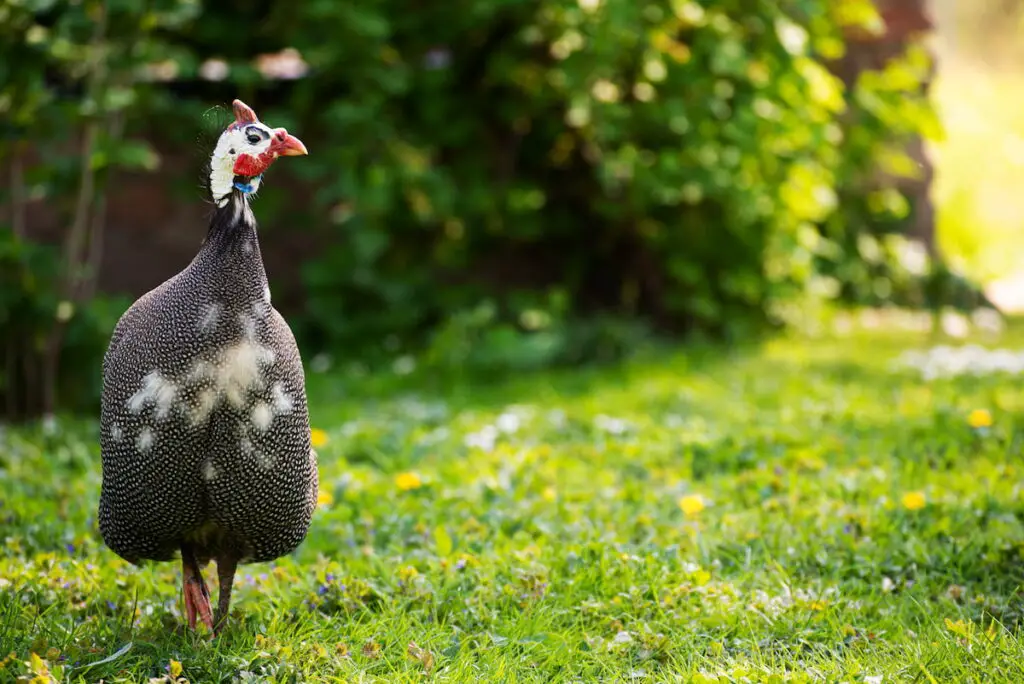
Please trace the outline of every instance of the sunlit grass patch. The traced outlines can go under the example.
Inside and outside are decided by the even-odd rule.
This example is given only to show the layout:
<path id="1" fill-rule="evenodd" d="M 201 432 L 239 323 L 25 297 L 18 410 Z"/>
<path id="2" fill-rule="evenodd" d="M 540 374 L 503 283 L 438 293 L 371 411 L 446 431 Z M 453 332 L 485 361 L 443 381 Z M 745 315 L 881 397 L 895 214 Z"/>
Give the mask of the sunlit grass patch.
<path id="1" fill-rule="evenodd" d="M 182 631 L 177 568 L 171 563 L 135 570 L 101 546 L 94 523 L 99 481 L 95 423 L 58 421 L 54 430 L 8 429 L 0 434 L 0 652 L 0 682 L 31 676 L 73 680 L 306 681 L 700 681 L 965 681 L 982 671 L 995 682 L 1022 679 L 1020 584 L 1024 579 L 1024 462 L 1024 386 L 1017 375 L 993 373 L 931 378 L 894 362 L 909 348 L 924 349 L 942 340 L 884 326 L 811 341 L 782 337 L 745 352 L 710 352 L 690 348 L 612 369 L 524 376 L 502 385 L 425 388 L 412 378 L 385 396 L 336 374 L 311 375 L 310 398 L 321 466 L 321 497 L 310 535 L 294 557 L 240 569 L 232 627 L 218 642 Z M 1024 345 L 1024 331 L 1013 324 L 1001 337 L 982 342 L 1014 349 Z M 340 383 L 346 383 L 345 398 L 328 400 Z"/>

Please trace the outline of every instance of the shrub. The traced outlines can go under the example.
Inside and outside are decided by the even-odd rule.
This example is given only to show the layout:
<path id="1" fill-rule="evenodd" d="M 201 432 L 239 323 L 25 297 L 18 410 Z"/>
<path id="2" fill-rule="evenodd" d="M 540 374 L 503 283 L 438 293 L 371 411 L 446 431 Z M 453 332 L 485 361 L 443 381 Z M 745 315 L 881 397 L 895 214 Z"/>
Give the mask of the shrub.
<path id="1" fill-rule="evenodd" d="M 93 153 L 101 182 L 108 166 L 153 167 L 156 153 L 142 144 L 126 144 L 120 133 L 146 128 L 166 141 L 191 138 L 198 113 L 232 95 L 254 100 L 265 119 L 300 129 L 316 153 L 290 169 L 312 192 L 304 215 L 270 183 L 261 201 L 261 222 L 269 229 L 286 223 L 314 232 L 324 250 L 302 267 L 305 311 L 291 318 L 306 348 L 397 350 L 414 344 L 438 363 L 532 366 L 614 356 L 634 346 L 646 327 L 741 337 L 768 323 L 778 323 L 807 296 L 840 296 L 821 277 L 842 279 L 865 260 L 852 246 L 866 229 L 859 176 L 876 165 L 895 138 L 924 125 L 914 79 L 880 76 L 850 95 L 824 65 L 842 53 L 844 28 L 878 20 L 868 0 L 550 0 L 470 0 L 411 8 L 398 0 L 371 0 L 208 4 L 163 0 L 146 13 L 140 1 L 41 4 L 34 14 L 20 5 L 0 17 L 0 37 L 20 68 L 0 68 L 0 107 L 19 103 L 20 135 L 49 150 L 43 164 L 49 195 L 71 197 L 67 164 L 57 155 L 51 132 L 100 122 L 105 128 Z M 297 80 L 268 82 L 252 64 L 257 54 L 295 48 L 283 56 Z M 222 60 L 227 79 L 211 84 L 205 61 Z M 843 125 L 851 104 L 870 114 L 852 127 Z M 898 207 L 893 188 L 882 187 L 880 197 Z M 95 25 L 108 27 L 97 41 Z"/>
<path id="2" fill-rule="evenodd" d="M 892 137 L 878 126 L 855 130 L 848 144 L 840 120 L 850 100 L 822 61 L 840 55 L 844 22 L 872 20 L 871 6 L 864 2 L 734 0 L 720 3 L 569 0 L 545 3 L 481 0 L 450 10 L 403 12 L 397 2 L 357 2 L 341 7 L 314 3 L 280 39 L 307 55 L 314 77 L 297 84 L 290 115 L 318 125 L 321 162 L 307 165 L 306 173 L 317 189 L 316 211 L 336 224 L 331 249 L 305 267 L 309 325 L 328 342 L 340 346 L 428 330 L 492 297 L 499 302 L 497 320 L 515 324 L 524 313 L 560 299 L 572 315 L 601 311 L 649 319 L 665 330 L 695 329 L 736 336 L 747 334 L 813 285 L 819 255 L 828 248 L 818 227 L 834 216 L 846 175 L 864 171 L 860 156 L 844 166 L 841 151 L 855 149 L 875 163 L 880 141 Z M 881 120 L 915 131 L 921 119 L 907 108 Z M 916 85 L 908 79 L 889 89 L 908 100 Z M 851 222 L 843 234 L 856 236 L 860 226 Z M 843 261 L 858 261 L 861 256 L 846 250 Z"/>
<path id="3" fill-rule="evenodd" d="M 155 168 L 160 159 L 147 143 L 126 138 L 126 131 L 145 111 L 145 95 L 152 92 L 153 66 L 167 55 L 167 45 L 155 37 L 158 31 L 172 30 L 191 17 L 194 4 L 185 0 L 163 0 L 158 3 L 86 1 L 71 3 L 38 0 L 0 5 L 0 156 L 0 167 L 5 177 L 0 203 L 4 210 L 0 220 L 0 327 L 0 416 L 30 417 L 97 402 L 99 391 L 99 363 L 114 322 L 106 300 L 94 299 L 106 212 L 105 191 L 115 170 Z M 44 246 L 28 241 L 28 203 L 45 199 L 56 211 L 63 229 L 52 245 Z"/>
<path id="4" fill-rule="evenodd" d="M 61 262 L 60 253 L 53 247 L 36 244 L 17 237 L 10 230 L 0 228 L 0 342 L 0 414 L 10 419 L 30 417 L 57 407 L 47 405 L 54 395 L 60 398 L 60 408 L 67 410 L 95 410 L 101 387 L 99 366 L 110 332 L 127 303 L 121 299 L 99 298 L 80 308 L 70 301 L 62 298 L 59 289 Z M 54 387 L 47 387 L 48 357 L 48 342 L 56 325 L 64 326 L 60 357 L 61 372 L 56 376 Z"/>

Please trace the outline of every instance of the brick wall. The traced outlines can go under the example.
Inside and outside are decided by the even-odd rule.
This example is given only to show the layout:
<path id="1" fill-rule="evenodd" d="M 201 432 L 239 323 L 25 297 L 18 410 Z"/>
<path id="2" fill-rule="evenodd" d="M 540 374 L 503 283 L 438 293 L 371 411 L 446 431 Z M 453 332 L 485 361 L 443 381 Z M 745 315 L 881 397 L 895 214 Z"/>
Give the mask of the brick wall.
<path id="1" fill-rule="evenodd" d="M 200 186 L 200 163 L 193 151 L 162 149 L 160 170 L 149 173 L 116 173 L 106 194 L 108 204 L 98 285 L 101 291 L 139 296 L 178 272 L 192 260 L 205 236 L 212 207 Z M 274 292 L 276 306 L 283 310 L 301 307 L 300 273 L 296 266 L 316 253 L 317 227 L 261 221 L 260 226 L 261 249 Z M 31 202 L 27 212 L 27 223 L 32 237 L 45 242 L 56 242 L 65 231 L 60 214 L 48 202 Z M 289 203 L 309 202 L 309 190 L 289 179 L 284 169 L 274 169 L 266 182 L 276 190 L 284 190 Z M 260 219 L 259 198 L 254 203 L 255 216 Z M 181 182 L 195 178 L 195 184 Z"/>

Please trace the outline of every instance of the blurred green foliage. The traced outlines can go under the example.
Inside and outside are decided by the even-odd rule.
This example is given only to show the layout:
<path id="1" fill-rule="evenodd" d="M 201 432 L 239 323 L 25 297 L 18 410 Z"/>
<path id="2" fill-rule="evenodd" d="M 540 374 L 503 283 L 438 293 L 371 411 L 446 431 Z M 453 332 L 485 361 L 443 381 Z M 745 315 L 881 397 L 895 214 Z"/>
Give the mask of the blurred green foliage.
<path id="1" fill-rule="evenodd" d="M 779 303 L 801 295 L 812 275 L 818 225 L 836 210 L 844 93 L 820 60 L 841 54 L 841 21 L 859 4 L 866 21 L 873 16 L 867 3 L 763 2 L 566 2 L 475 2 L 472 11 L 404 14 L 389 3 L 363 4 L 359 21 L 326 4 L 288 37 L 323 74 L 366 61 L 368 78 L 342 100 L 331 98 L 321 78 L 310 79 L 298 87 L 310 110 L 292 115 L 322 120 L 322 129 L 342 131 L 315 178 L 321 209 L 343 226 L 330 253 L 306 267 L 310 314 L 332 342 L 344 344 L 397 331 L 421 330 L 455 312 L 476 308 L 481 299 L 501 292 L 501 318 L 516 321 L 535 309 L 564 317 L 594 309 L 647 317 L 663 326 L 744 335 Z M 358 35 L 328 41 L 343 26 Z M 569 301 L 564 310 L 551 311 L 550 301 Z M 378 74 L 379 55 L 390 65 Z"/>
<path id="2" fill-rule="evenodd" d="M 60 282 L 60 254 L 52 247 L 17 238 L 9 231 L 0 231 L 0 343 L 0 414 L 13 418 L 36 415 L 44 408 L 44 357 L 48 338 L 57 322 L 66 325 L 62 342 L 62 362 L 66 371 L 58 375 L 56 389 L 64 409 L 89 410 L 102 390 L 98 362 L 104 353 L 111 330 L 129 302 L 119 298 L 99 298 L 80 308 L 62 298 L 56 284 Z"/>
<path id="3" fill-rule="evenodd" d="M 493 0 L 409 13 L 398 2 L 312 3 L 299 12 L 273 11 L 259 26 L 302 54 L 311 68 L 273 118 L 302 122 L 318 149 L 301 170 L 316 192 L 308 223 L 334 223 L 326 253 L 305 266 L 305 338 L 333 348 L 375 343 L 397 333 L 406 342 L 425 332 L 437 355 L 469 361 L 487 337 L 504 339 L 501 355 L 518 344 L 536 349 L 539 363 L 576 358 L 584 344 L 572 340 L 579 319 L 599 311 L 675 330 L 698 330 L 739 338 L 766 322 L 778 322 L 793 303 L 828 291 L 817 283 L 822 259 L 842 265 L 861 261 L 855 237 L 868 227 L 862 212 L 839 221 L 847 195 L 857 204 L 859 181 L 932 120 L 920 86 L 921 60 L 865 77 L 855 93 L 846 93 L 826 64 L 842 55 L 844 28 L 877 29 L 878 16 L 867 0 L 763 2 L 752 0 L 713 3 L 570 0 L 545 3 Z M 452 329 L 464 330 L 481 306 L 490 312 L 485 329 L 459 357 Z M 869 203 L 867 211 L 888 216 L 902 211 L 897 189 L 870 189 L 894 201 Z M 871 115 L 852 127 L 843 119 L 857 106 Z M 213 51 L 223 30 L 209 27 L 203 45 Z M 232 46 L 244 61 L 248 44 Z M 857 274 L 840 270 L 843 285 Z M 225 14 L 223 29 L 238 16 Z"/>
<path id="4" fill-rule="evenodd" d="M 882 70 L 865 72 L 848 95 L 836 175 L 839 181 L 840 207 L 820 226 L 826 239 L 816 251 L 816 290 L 841 301 L 869 305 L 897 304 L 906 306 L 938 308 L 946 305 L 968 310 L 985 303 L 975 286 L 952 273 L 941 259 L 930 253 L 923 243 L 906 239 L 904 233 L 915 212 L 921 209 L 899 190 L 905 179 L 920 180 L 923 172 L 906 147 L 916 136 L 936 141 L 945 135 L 930 102 L 922 96 L 907 97 L 908 92 L 916 93 L 931 71 L 932 60 L 922 45 L 911 45 L 904 54 L 888 62 Z"/>
<path id="5" fill-rule="evenodd" d="M 97 121 L 105 123 L 92 155 L 100 195 L 104 170 L 118 167 L 153 168 L 160 158 L 142 139 L 191 140 L 209 106 L 238 96 L 251 101 L 264 119 L 299 131 L 315 153 L 290 170 L 311 191 L 306 207 L 279 200 L 272 182 L 261 199 L 260 221 L 314 233 L 325 249 L 302 267 L 304 311 L 290 317 L 308 349 L 426 349 L 425 358 L 438 364 L 527 367 L 618 356 L 634 346 L 648 327 L 742 338 L 766 323 L 780 323 L 803 302 L 857 292 L 855 280 L 875 281 L 857 247 L 872 224 L 906 216 L 906 203 L 893 187 L 861 189 L 860 181 L 932 120 L 920 87 L 921 56 L 864 78 L 851 94 L 826 67 L 844 51 L 843 31 L 879 29 L 879 18 L 869 0 L 551 0 L 475 0 L 413 7 L 397 0 L 199 3 L 192 0 L 79 2 L 16 0 L 0 8 L 0 39 L 7 59 L 0 67 L 0 110 L 6 135 L 0 155 L 27 140 L 42 153 L 31 171 L 33 192 L 60 200 L 72 196 L 80 174 L 68 160 L 65 134 Z M 303 62 L 291 82 L 268 81 L 253 62 L 256 56 L 294 47 Z M 850 111 L 867 112 L 851 124 Z"/>
<path id="6" fill-rule="evenodd" d="M 157 153 L 140 137 L 128 138 L 124 131 L 144 110 L 151 80 L 145 68 L 166 56 L 171 49 L 164 38 L 197 15 L 198 5 L 170 0 L 155 2 L 84 0 L 69 3 L 52 0 L 9 0 L 0 6 L 0 162 L 5 178 L 0 225 L 0 415 L 23 417 L 91 404 L 99 397 L 99 363 L 112 327 L 124 307 L 117 299 L 95 299 L 96 274 L 102 254 L 105 194 L 111 172 L 120 169 L 152 170 L 160 163 Z M 47 201 L 66 227 L 57 245 L 35 245 L 30 239 L 27 218 L 29 203 Z"/>

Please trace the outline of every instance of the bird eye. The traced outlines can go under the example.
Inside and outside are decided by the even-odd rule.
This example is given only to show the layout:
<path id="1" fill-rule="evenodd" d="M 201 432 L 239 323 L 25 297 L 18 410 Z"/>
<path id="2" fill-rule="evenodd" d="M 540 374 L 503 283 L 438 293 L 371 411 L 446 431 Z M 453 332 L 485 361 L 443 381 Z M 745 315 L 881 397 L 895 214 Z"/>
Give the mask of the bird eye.
<path id="1" fill-rule="evenodd" d="M 246 138 L 248 143 L 254 145 L 260 143 L 261 141 L 266 140 L 269 136 L 266 132 L 254 126 L 251 126 L 246 129 Z"/>

